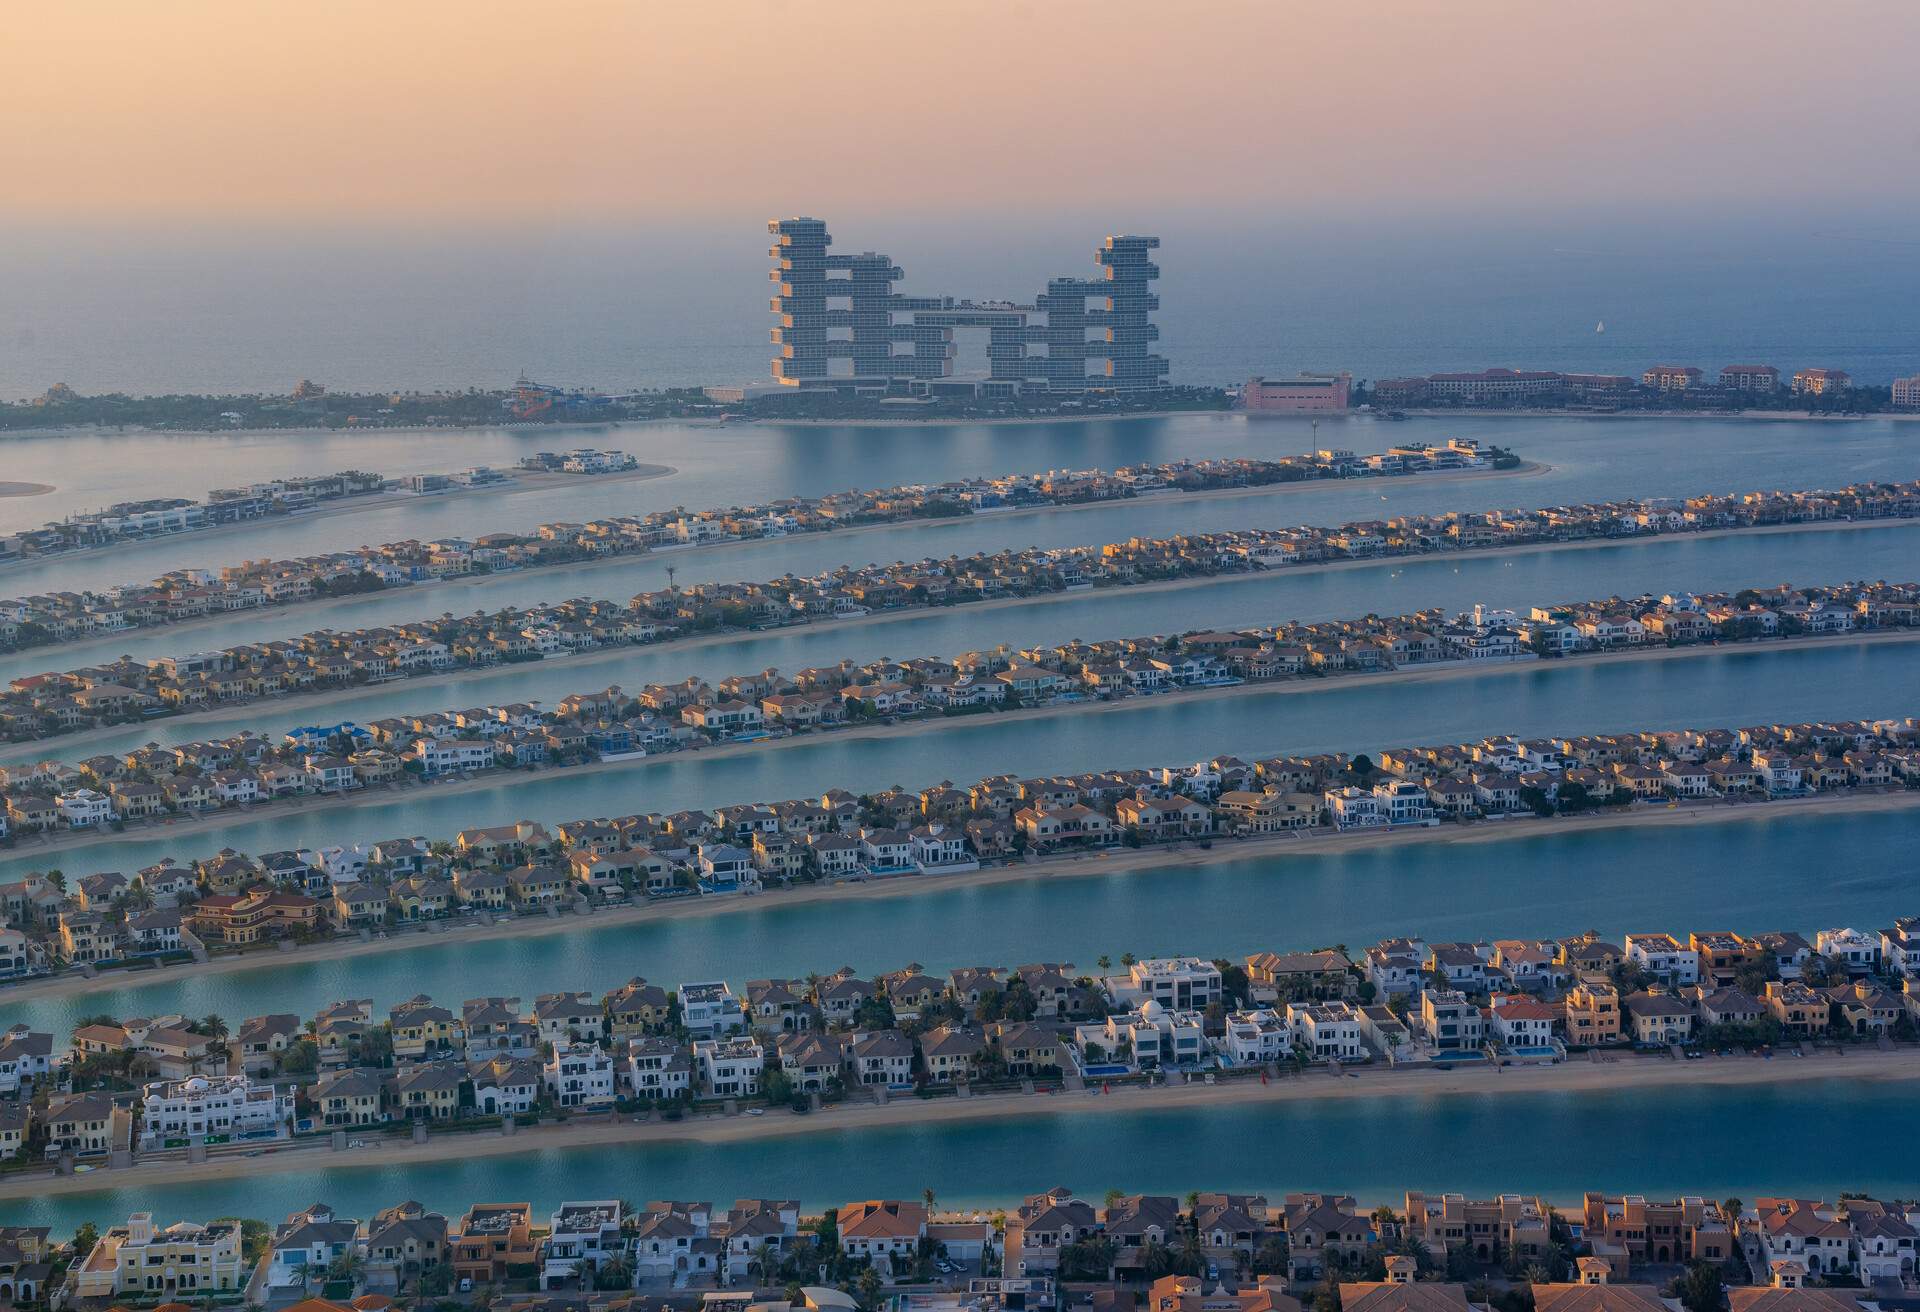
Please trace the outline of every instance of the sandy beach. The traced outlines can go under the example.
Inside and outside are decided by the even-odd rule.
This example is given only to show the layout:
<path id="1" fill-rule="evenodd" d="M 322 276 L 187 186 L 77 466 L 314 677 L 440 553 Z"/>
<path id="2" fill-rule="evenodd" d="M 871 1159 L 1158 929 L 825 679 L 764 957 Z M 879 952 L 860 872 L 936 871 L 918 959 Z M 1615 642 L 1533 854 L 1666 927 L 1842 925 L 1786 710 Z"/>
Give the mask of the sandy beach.
<path id="1" fill-rule="evenodd" d="M 300 797 L 129 826 L 118 832 L 105 829 L 68 830 L 16 839 L 12 851 L 21 855 L 55 854 L 142 836 L 201 834 L 275 817 L 337 810 L 375 802 L 431 796 L 445 797 L 563 773 L 572 778 L 607 772 L 670 768 L 674 762 L 783 751 L 830 739 L 837 742 L 911 737 L 1070 716 L 1125 714 L 1164 706 L 1250 697 L 1309 695 L 1359 686 L 1440 684 L 1469 679 L 1523 676 L 1529 672 L 1603 663 L 1608 666 L 1699 659 L 1741 649 L 1772 653 L 1813 647 L 1906 645 L 1920 641 L 1920 629 L 1801 636 L 1742 643 L 1587 653 L 1548 661 L 1450 662 L 1440 667 L 1405 668 L 1370 674 L 1348 674 L 1178 690 L 1111 701 L 1070 702 L 1002 712 L 818 730 L 771 739 L 725 743 L 634 759 L 528 771 L 495 770 L 456 780 L 385 787 L 323 797 Z M 308 706 L 351 694 L 352 690 L 305 700 Z M 58 739 L 62 747 L 84 747 L 84 743 Z M 1284 744 L 1275 744 L 1274 755 L 1287 750 Z"/>
<path id="2" fill-rule="evenodd" d="M 73 1176 L 0 1176 L 0 1199 L 186 1184 L 273 1173 L 400 1166 L 569 1149 L 581 1151 L 665 1143 L 740 1144 L 818 1133 L 863 1132 L 897 1127 L 1027 1117 L 1222 1110 L 1305 1104 L 1332 1098 L 1492 1096 L 1593 1093 L 1664 1086 L 1736 1089 L 1838 1079 L 1866 1085 L 1920 1081 L 1920 1050 L 1905 1048 L 1888 1052 L 1859 1048 L 1841 1054 L 1829 1048 L 1804 1058 L 1783 1053 L 1769 1060 L 1743 1054 L 1692 1061 L 1619 1052 L 1603 1063 L 1581 1057 L 1550 1067 L 1457 1066 L 1451 1070 L 1359 1066 L 1338 1077 L 1322 1068 L 1261 1083 L 1253 1079 L 1057 1093 L 1011 1093 L 925 1101 L 909 1096 L 882 1105 L 852 1102 L 801 1117 L 781 1108 L 756 1117 L 705 1114 L 674 1123 L 608 1116 L 522 1130 L 511 1136 L 488 1130 L 431 1137 L 425 1144 L 382 1139 L 334 1153 L 327 1146 L 270 1148 L 256 1158 L 227 1157 L 196 1164 L 166 1160 Z"/>
<path id="3" fill-rule="evenodd" d="M 1664 830 L 1810 816 L 1882 814 L 1920 809 L 1920 790 L 1865 793 L 1851 791 L 1762 803 L 1707 803 L 1601 812 L 1542 820 L 1529 816 L 1464 825 L 1341 833 L 1326 829 L 1285 834 L 1213 839 L 1209 849 L 1192 842 L 1138 849 L 1120 847 L 1050 857 L 956 873 L 932 873 L 772 890 L 749 896 L 683 898 L 605 908 L 589 913 L 497 919 L 490 927 L 466 916 L 393 931 L 384 938 L 332 940 L 137 972 L 112 971 L 90 979 L 71 974 L 0 986 L 0 1002 L 109 992 L 190 974 L 195 978 L 324 961 L 337 961 L 440 946 L 470 945 L 486 940 L 580 933 L 770 909 L 908 897 L 955 887 L 981 888 L 1039 880 L 1102 877 L 1150 868 L 1176 870 L 1234 861 L 1273 861 L 1277 878 L 1287 858 L 1423 844 L 1476 845 L 1510 840 L 1635 829 Z"/>

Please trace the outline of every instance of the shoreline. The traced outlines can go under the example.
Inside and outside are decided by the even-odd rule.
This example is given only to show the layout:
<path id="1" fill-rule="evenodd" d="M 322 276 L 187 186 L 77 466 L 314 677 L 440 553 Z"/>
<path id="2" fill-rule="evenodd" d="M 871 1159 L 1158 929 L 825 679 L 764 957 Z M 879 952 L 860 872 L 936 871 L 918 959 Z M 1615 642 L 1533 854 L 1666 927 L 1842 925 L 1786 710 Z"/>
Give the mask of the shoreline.
<path id="1" fill-rule="evenodd" d="M 1845 791 L 1765 802 L 1639 808 L 1541 820 L 1528 816 L 1442 827 L 1343 833 L 1328 829 L 1241 838 L 1215 837 L 1212 849 L 1201 849 L 1193 842 L 1136 849 L 1118 847 L 956 873 L 932 873 L 873 879 L 860 884 L 815 884 L 754 895 L 680 898 L 655 904 L 645 901 L 579 914 L 501 918 L 488 927 L 469 917 L 438 921 L 369 941 L 349 938 L 133 972 L 113 971 L 88 978 L 71 974 L 0 986 L 0 1002 L 82 996 L 184 977 L 195 979 L 280 966 L 332 962 L 432 946 L 569 933 L 850 900 L 882 900 L 953 888 L 979 889 L 1034 880 L 1099 877 L 1158 867 L 1185 869 L 1244 860 L 1283 860 L 1293 854 L 1316 856 L 1347 850 L 1365 851 L 1417 843 L 1482 844 L 1512 839 L 1635 828 L 1667 829 L 1696 824 L 1735 823 L 1764 818 L 1883 813 L 1920 808 L 1920 791 L 1861 793 Z"/>
<path id="2" fill-rule="evenodd" d="M 598 558 L 461 576 L 287 604 L 262 606 L 243 612 L 220 612 L 167 623 L 137 626 L 110 633 L 93 635 L 79 642 L 46 644 L 8 654 L 22 657 L 41 652 L 51 655 L 96 641 L 105 642 L 163 632 L 182 632 L 234 621 L 237 616 L 281 615 L 288 612 L 313 613 L 382 596 L 409 594 L 438 596 L 457 588 L 482 585 L 499 579 L 572 570 L 589 571 L 652 561 L 664 562 L 662 568 L 689 554 L 706 555 L 791 541 L 844 537 L 884 530 L 982 522 L 1023 516 L 1159 502 L 1167 503 L 1237 495 L 1260 496 L 1275 492 L 1302 491 L 1332 484 L 1413 481 L 1451 481 L 1542 476 L 1552 472 L 1553 465 L 1525 461 L 1512 470 L 1446 470 L 1411 476 L 1375 476 L 1351 479 L 1321 479 L 1154 494 L 1148 496 L 1043 505 L 953 517 L 915 517 L 779 536 L 766 536 L 656 550 L 615 553 Z M 261 523 L 253 522 L 179 536 L 201 538 L 207 533 Z M 78 551 L 36 561 L 92 554 Z"/>
<path id="3" fill-rule="evenodd" d="M 944 612 L 980 613 L 1092 595 L 1138 595 L 1247 581 L 1434 562 L 1647 545 L 1658 542 L 1712 540 L 1739 535 L 1768 536 L 1804 532 L 1920 528 L 1920 518 L 1887 518 L 1850 521 L 1822 521 L 1615 538 L 1468 548 L 1455 551 L 1345 559 L 1087 589 L 1067 594 L 1049 592 L 940 605 L 895 606 L 848 619 L 825 619 L 759 629 L 736 629 L 597 649 L 564 658 L 570 667 L 619 662 L 632 652 L 665 649 L 688 651 L 806 629 L 863 627 Z M 215 704 L 185 713 L 93 727 L 77 733 L 0 743 L 0 757 L 10 758 L 17 752 L 32 756 L 39 743 L 82 746 L 144 725 L 191 722 L 228 714 L 251 707 L 290 706 L 305 708 L 322 707 L 400 684 L 421 687 L 530 669 L 522 663 L 471 667 L 322 691 Z M 359 594 L 316 603 L 324 607 L 379 594 Z M 593 562 L 586 568 L 600 568 L 633 557 Z"/>
<path id="4" fill-rule="evenodd" d="M 180 540 L 195 543 L 239 535 L 243 531 L 281 525 L 292 525 L 342 517 L 373 510 L 551 491 L 568 486 L 607 482 L 648 481 L 678 475 L 678 467 L 641 463 L 635 469 L 595 475 L 577 475 L 546 471 L 514 471 L 513 483 L 470 488 L 457 487 L 418 496 L 387 491 L 338 498 L 317 504 L 312 511 L 231 522 L 149 538 L 131 539 L 0 563 L 0 578 L 27 567 L 111 556 L 126 548 Z M 151 628 L 186 627 L 192 620 L 173 625 L 142 626 L 125 632 L 138 633 Z M 60 644 L 28 650 L 60 650 Z M 40 487 L 46 492 L 57 490 L 48 485 L 15 485 Z M 11 495 L 3 489 L 11 485 L 0 484 L 0 496 Z M 229 613 L 209 618 L 233 618 Z M 261 607 L 263 611 L 285 608 Z"/>
<path id="5" fill-rule="evenodd" d="M 1185 408 L 1043 415 L 1004 415 L 976 416 L 930 415 L 920 418 L 905 414 L 839 418 L 789 418 L 770 415 L 734 416 L 722 422 L 765 426 L 807 428 L 830 427 L 881 427 L 888 428 L 986 425 L 1008 427 L 1063 423 L 1114 422 L 1132 420 L 1153 420 L 1191 416 L 1224 419 L 1247 417 L 1246 412 L 1232 407 L 1219 408 Z M 1324 418 L 1328 416 L 1299 415 L 1298 418 Z"/>
<path id="6" fill-rule="evenodd" d="M 1870 413 L 1815 413 L 1791 410 L 1746 410 L 1723 412 L 1703 410 L 1596 410 L 1508 408 L 1502 407 L 1415 407 L 1396 411 L 1406 417 L 1423 419 L 1470 418 L 1645 420 L 1741 420 L 1757 422 L 1787 422 L 1844 423 L 1877 420 L 1920 421 L 1920 411 L 1889 410 Z M 1372 417 L 1385 418 L 1386 410 L 1371 411 Z"/>
<path id="7" fill-rule="evenodd" d="M 1321 413 L 1251 413 L 1237 406 L 1207 409 L 1187 408 L 1037 415 L 850 416 L 842 418 L 790 417 L 740 414 L 613 418 L 574 423 L 509 420 L 338 426 L 295 425 L 258 428 L 160 428 L 145 424 L 82 423 L 67 425 L 0 429 L 0 445 L 11 439 L 46 440 L 69 436 L 106 437 L 176 436 L 238 438 L 380 436 L 416 432 L 437 434 L 492 431 L 517 433 L 604 432 L 675 425 L 688 427 L 895 428 L 962 426 L 1012 427 L 1051 424 L 1161 420 L 1187 417 L 1260 422 L 1387 421 L 1389 412 L 1416 419 L 1590 419 L 1847 423 L 1876 420 L 1920 423 L 1920 412 L 1891 409 L 1869 413 L 1841 413 L 1794 410 L 1611 409 L 1499 407 L 1381 407 Z"/>
<path id="8" fill-rule="evenodd" d="M 29 498 L 48 494 L 58 490 L 54 485 L 34 482 L 18 481 L 0 481 L 0 498 Z"/>
<path id="9" fill-rule="evenodd" d="M 486 1130 L 430 1136 L 426 1144 L 382 1140 L 337 1153 L 322 1145 L 269 1147 L 256 1158 L 218 1158 L 200 1163 L 162 1161 L 67 1176 L 0 1178 L 0 1199 L 78 1194 L 256 1178 L 262 1174 L 388 1168 L 546 1152 L 671 1144 L 736 1145 L 827 1133 L 860 1132 L 1002 1119 L 1121 1113 L 1215 1112 L 1309 1104 L 1334 1098 L 1435 1097 L 1589 1094 L 1656 1087 L 1771 1088 L 1834 1079 L 1876 1084 L 1920 1082 L 1920 1052 L 1909 1048 L 1891 1052 L 1816 1050 L 1811 1057 L 1716 1056 L 1693 1062 L 1613 1050 L 1616 1059 L 1600 1064 L 1574 1058 L 1560 1065 L 1495 1067 L 1488 1061 L 1450 1071 L 1365 1065 L 1338 1077 L 1321 1068 L 1259 1084 L 1249 1077 L 1213 1084 L 1123 1086 L 1110 1092 L 996 1093 L 929 1101 L 907 1096 L 885 1103 L 841 1104 L 801 1117 L 776 1108 L 759 1117 L 707 1115 L 671 1122 L 612 1117 L 522 1129 L 510 1136 Z"/>
<path id="10" fill-rule="evenodd" d="M 622 770 L 637 771 L 686 759 L 709 760 L 788 750 L 827 740 L 840 742 L 919 737 L 978 724 L 999 724 L 1144 710 L 1174 702 L 1183 705 L 1261 694 L 1304 695 L 1377 684 L 1418 685 L 1576 666 L 1641 664 L 1711 656 L 1734 650 L 1770 653 L 1826 646 L 1893 646 L 1920 642 L 1920 628 L 1814 635 L 1578 654 L 1549 660 L 1453 661 L 1378 672 L 1256 681 L 1099 701 L 1074 702 L 971 715 L 866 724 L 745 742 L 731 742 L 623 760 L 525 770 L 498 769 L 442 782 L 258 803 L 247 809 L 229 808 L 118 831 L 99 829 L 66 830 L 0 847 L 0 858 L 69 852 L 103 844 L 177 832 L 208 833 L 260 820 L 348 809 L 362 802 L 452 796 L 560 774 L 575 778 Z"/>

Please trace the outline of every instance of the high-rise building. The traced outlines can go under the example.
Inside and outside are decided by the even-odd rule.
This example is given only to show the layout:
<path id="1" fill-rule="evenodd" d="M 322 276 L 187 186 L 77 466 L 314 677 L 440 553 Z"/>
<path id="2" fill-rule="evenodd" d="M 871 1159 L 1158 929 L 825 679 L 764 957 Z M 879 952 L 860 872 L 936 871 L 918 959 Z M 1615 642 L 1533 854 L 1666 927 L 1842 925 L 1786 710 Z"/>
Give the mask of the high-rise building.
<path id="1" fill-rule="evenodd" d="M 1055 278 L 1032 305 L 906 296 L 892 290 L 904 271 L 884 254 L 834 255 L 825 222 L 809 217 L 770 220 L 774 315 L 772 375 L 785 386 L 879 392 L 925 386 L 952 376 L 955 328 L 988 329 L 987 389 L 1007 393 L 1024 390 L 1138 392 L 1163 387 L 1169 364 L 1150 349 L 1160 334 L 1151 317 L 1159 302 L 1149 287 L 1160 271 L 1147 255 L 1159 245 L 1156 237 L 1110 235 L 1094 256 L 1104 275 L 1090 279 Z M 1101 374 L 1089 376 L 1088 361 L 1104 361 Z"/>

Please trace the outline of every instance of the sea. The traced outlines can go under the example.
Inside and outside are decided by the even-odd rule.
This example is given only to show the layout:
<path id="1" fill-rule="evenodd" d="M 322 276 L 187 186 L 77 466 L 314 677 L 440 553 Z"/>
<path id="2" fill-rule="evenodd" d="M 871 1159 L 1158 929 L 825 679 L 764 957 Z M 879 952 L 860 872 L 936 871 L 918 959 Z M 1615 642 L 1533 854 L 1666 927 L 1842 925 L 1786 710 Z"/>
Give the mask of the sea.
<path id="1" fill-rule="evenodd" d="M 1920 253 L 1907 215 L 1817 206 L 1770 216 L 1726 209 L 1555 212 L 1511 206 L 1466 215 L 1383 211 L 1222 213 L 1155 199 L 1118 214 L 1083 214 L 1025 205 L 995 213 L 827 215 L 839 250 L 885 250 L 906 270 L 902 293 L 1030 300 L 1050 276 L 1093 276 L 1093 247 L 1110 231 L 1158 233 L 1161 346 L 1176 381 L 1223 384 L 1306 369 L 1344 369 L 1366 378 L 1501 366 L 1636 374 L 1653 363 L 1829 365 L 1876 384 L 1920 370 Z M 499 224 L 480 214 L 458 228 L 408 224 L 134 225 L 110 216 L 53 229 L 0 219 L 0 397 L 30 397 L 61 381 L 85 393 L 287 392 L 302 376 L 344 390 L 503 387 L 523 373 L 550 383 L 618 389 L 761 381 L 769 375 L 765 216 L 738 214 L 685 223 L 646 215 L 563 225 Z M 985 334 L 961 333 L 957 369 L 985 371 Z"/>

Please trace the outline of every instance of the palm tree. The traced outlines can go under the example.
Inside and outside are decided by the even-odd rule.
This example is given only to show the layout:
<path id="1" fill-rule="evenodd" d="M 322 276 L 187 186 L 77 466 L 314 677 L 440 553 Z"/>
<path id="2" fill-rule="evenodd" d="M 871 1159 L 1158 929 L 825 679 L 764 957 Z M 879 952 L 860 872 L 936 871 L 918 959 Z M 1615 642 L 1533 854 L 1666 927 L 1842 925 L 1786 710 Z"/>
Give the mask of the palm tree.
<path id="1" fill-rule="evenodd" d="M 209 1013 L 199 1022 L 202 1029 L 207 1036 L 217 1040 L 222 1040 L 228 1037 L 230 1031 L 227 1023 L 218 1013 Z"/>
<path id="2" fill-rule="evenodd" d="M 1103 953 L 1097 958 L 1096 963 L 1099 969 L 1104 972 L 1110 969 L 1112 962 L 1110 956 Z"/>
<path id="3" fill-rule="evenodd" d="M 1414 1258 L 1418 1269 L 1429 1269 L 1433 1264 L 1432 1255 L 1426 1243 L 1409 1231 L 1403 1233 L 1394 1249 L 1396 1253 Z"/>
<path id="4" fill-rule="evenodd" d="M 1204 1271 L 1205 1263 L 1197 1225 L 1190 1221 L 1182 1227 L 1183 1232 L 1179 1250 L 1179 1257 L 1186 1274 L 1197 1275 Z"/>

